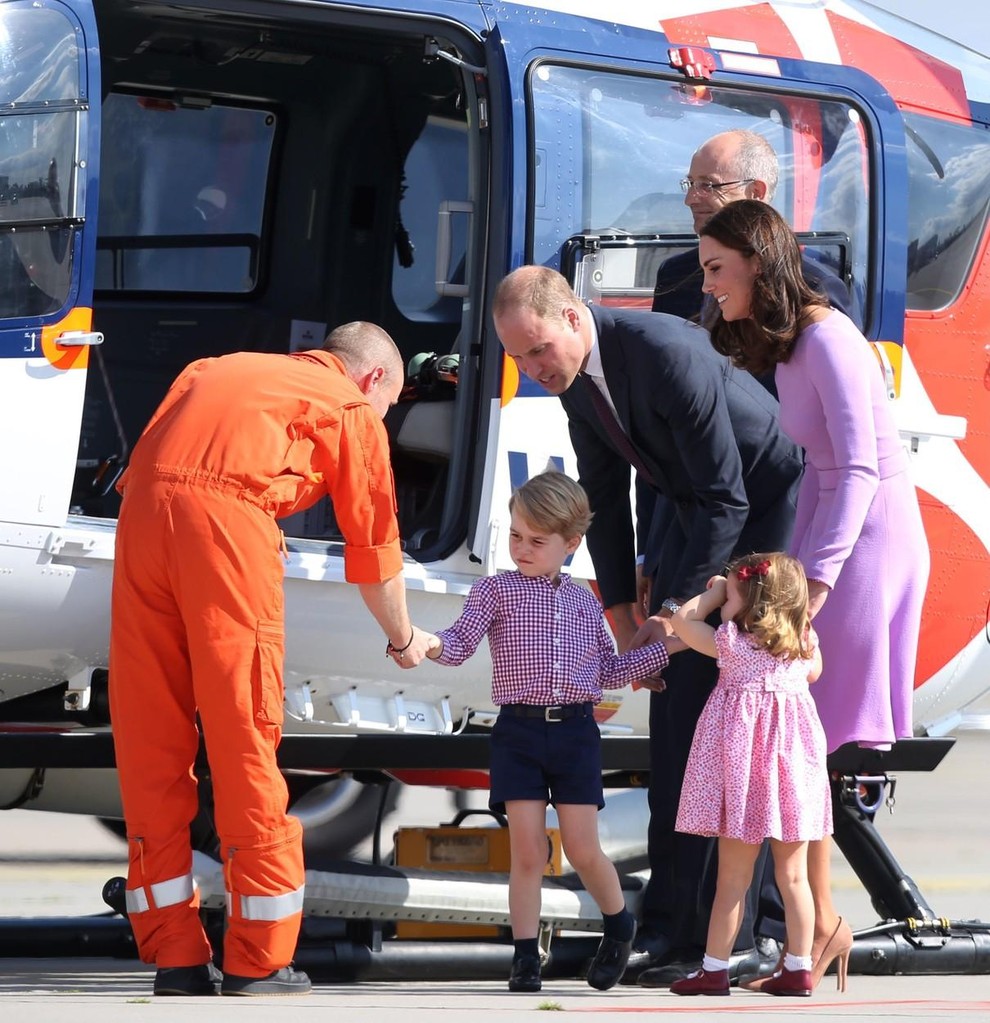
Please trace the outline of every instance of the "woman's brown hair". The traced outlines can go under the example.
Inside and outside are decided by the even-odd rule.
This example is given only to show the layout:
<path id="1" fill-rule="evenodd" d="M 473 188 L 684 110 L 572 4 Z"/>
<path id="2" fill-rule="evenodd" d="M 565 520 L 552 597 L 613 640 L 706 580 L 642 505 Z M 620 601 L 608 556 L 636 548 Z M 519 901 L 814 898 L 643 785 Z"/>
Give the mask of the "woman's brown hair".
<path id="1" fill-rule="evenodd" d="M 715 350 L 730 357 L 734 364 L 755 374 L 765 374 L 778 363 L 788 361 L 807 306 L 828 306 L 827 299 L 808 285 L 803 276 L 801 252 L 794 234 L 778 212 L 766 202 L 743 199 L 729 203 L 712 216 L 698 233 L 748 257 L 757 256 L 760 267 L 753 282 L 749 319 L 726 322 L 716 308 L 704 317 Z"/>

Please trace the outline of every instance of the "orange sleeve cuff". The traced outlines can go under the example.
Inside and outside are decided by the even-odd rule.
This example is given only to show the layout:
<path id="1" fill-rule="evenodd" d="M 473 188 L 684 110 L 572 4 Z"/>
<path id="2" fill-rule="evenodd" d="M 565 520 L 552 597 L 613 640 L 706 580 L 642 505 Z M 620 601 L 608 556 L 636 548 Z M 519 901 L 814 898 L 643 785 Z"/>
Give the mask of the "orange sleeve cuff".
<path id="1" fill-rule="evenodd" d="M 344 553 L 345 577 L 348 583 L 363 584 L 371 584 L 383 582 L 399 574 L 402 569 L 402 555 L 400 543 L 398 539 L 382 545 L 367 547 L 356 547 L 345 544 Z"/>

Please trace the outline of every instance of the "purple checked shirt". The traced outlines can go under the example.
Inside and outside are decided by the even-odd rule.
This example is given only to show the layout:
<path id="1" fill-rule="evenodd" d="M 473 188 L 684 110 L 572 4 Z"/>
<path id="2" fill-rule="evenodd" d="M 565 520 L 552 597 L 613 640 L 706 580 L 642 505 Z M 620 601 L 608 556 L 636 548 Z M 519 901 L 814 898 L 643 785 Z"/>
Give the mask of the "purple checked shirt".
<path id="1" fill-rule="evenodd" d="M 452 626 L 437 633 L 444 643 L 438 663 L 457 666 L 471 656 L 487 633 L 493 664 L 492 696 L 494 704 L 521 703 L 549 706 L 601 700 L 603 688 L 613 689 L 655 674 L 669 664 L 665 645 L 657 642 L 618 656 L 604 622 L 601 605 L 592 593 L 561 572 L 558 585 L 545 576 L 529 577 L 515 570 L 480 579 L 472 586 L 459 619 Z"/>

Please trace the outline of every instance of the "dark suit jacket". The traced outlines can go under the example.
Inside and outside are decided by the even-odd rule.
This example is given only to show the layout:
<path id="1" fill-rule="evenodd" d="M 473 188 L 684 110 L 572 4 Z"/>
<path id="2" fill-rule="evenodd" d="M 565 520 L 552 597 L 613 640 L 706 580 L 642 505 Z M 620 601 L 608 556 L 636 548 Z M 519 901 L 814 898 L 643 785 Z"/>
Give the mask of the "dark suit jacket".
<path id="1" fill-rule="evenodd" d="M 653 312 L 661 312 L 695 321 L 699 319 L 704 294 L 702 290 L 704 278 L 699 262 L 698 245 L 684 252 L 667 258 L 658 268 L 652 306 Z"/>
<path id="2" fill-rule="evenodd" d="M 676 558 L 667 553 L 661 596 L 674 595 L 685 598 L 702 591 L 711 575 L 722 570 L 734 552 L 761 549 L 759 523 L 768 516 L 793 515 L 794 492 L 802 471 L 801 451 L 777 428 L 777 403 L 748 372 L 736 369 L 713 350 L 704 329 L 671 316 L 651 312 L 591 307 L 597 330 L 606 382 L 621 424 L 653 480 L 653 489 L 671 501 L 670 515 L 676 518 Z M 595 514 L 587 539 L 605 606 L 635 601 L 635 550 L 630 500 L 630 466 L 610 438 L 587 394 L 591 382 L 580 376 L 560 398 L 567 413 L 581 481 Z M 643 550 L 649 564 L 658 564 L 668 519 L 641 505 L 639 518 L 651 526 Z"/>
<path id="3" fill-rule="evenodd" d="M 662 312 L 697 321 L 700 317 L 704 296 L 702 289 L 704 278 L 698 259 L 698 246 L 667 259 L 660 265 L 657 274 L 652 309 L 656 312 Z M 858 316 L 854 314 L 848 289 L 836 274 L 819 262 L 803 253 L 802 258 L 803 275 L 808 285 L 825 295 L 831 306 L 849 316 L 858 326 L 862 327 Z"/>

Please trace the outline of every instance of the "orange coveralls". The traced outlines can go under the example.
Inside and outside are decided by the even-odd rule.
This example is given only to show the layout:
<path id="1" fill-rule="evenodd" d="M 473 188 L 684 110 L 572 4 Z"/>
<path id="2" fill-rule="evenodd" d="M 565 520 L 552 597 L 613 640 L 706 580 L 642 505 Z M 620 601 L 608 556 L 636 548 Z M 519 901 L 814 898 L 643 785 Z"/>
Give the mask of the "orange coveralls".
<path id="1" fill-rule="evenodd" d="M 402 571 L 394 490 L 384 425 L 333 354 L 313 351 L 290 355 L 242 353 L 192 363 L 176 380 L 139 440 L 119 486 L 123 497 L 116 538 L 109 671 L 113 732 L 129 847 L 127 908 L 142 960 L 163 968 L 207 963 L 212 951 L 199 919 L 188 828 L 199 806 L 193 768 L 198 746 L 197 711 L 202 724 L 215 794 L 216 826 L 221 842 L 228 901 L 223 966 L 232 975 L 259 977 L 289 964 L 298 938 L 304 889 L 301 826 L 286 813 L 287 789 L 274 757 L 282 728 L 284 636 L 282 538 L 275 519 L 306 508 L 329 492 L 343 537 L 346 579 L 356 583 L 379 583 Z"/>

